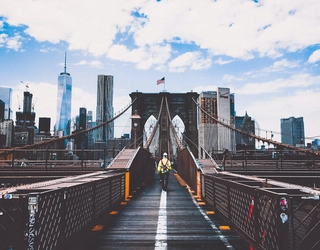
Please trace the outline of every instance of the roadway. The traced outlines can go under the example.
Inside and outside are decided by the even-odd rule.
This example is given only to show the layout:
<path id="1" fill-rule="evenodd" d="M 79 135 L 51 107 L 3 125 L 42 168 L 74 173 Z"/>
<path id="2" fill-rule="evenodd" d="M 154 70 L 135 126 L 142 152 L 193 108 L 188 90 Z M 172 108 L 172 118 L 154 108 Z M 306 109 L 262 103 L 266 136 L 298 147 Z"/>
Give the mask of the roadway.
<path id="1" fill-rule="evenodd" d="M 79 244 L 77 247 L 83 246 L 83 249 L 135 249 L 140 250 L 153 249 L 157 250 L 170 249 L 188 249 L 192 250 L 201 249 L 235 249 L 239 250 L 244 249 L 249 250 L 249 245 L 216 214 L 202 200 L 197 200 L 185 183 L 172 172 L 170 178 L 167 192 L 162 191 L 158 176 L 152 184 L 144 187 L 136 191 L 128 201 L 122 203 L 118 210 L 111 211 L 110 215 L 90 232 L 90 239 L 83 244 Z"/>

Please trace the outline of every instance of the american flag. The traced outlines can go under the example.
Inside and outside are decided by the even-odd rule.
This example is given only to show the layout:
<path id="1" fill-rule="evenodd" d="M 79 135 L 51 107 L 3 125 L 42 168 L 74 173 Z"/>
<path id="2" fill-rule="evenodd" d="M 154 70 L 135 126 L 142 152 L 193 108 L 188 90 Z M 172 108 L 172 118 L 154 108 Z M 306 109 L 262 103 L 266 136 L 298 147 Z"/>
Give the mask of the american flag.
<path id="1" fill-rule="evenodd" d="M 157 81 L 157 85 L 164 83 L 165 83 L 165 77 L 162 78 L 158 80 Z"/>

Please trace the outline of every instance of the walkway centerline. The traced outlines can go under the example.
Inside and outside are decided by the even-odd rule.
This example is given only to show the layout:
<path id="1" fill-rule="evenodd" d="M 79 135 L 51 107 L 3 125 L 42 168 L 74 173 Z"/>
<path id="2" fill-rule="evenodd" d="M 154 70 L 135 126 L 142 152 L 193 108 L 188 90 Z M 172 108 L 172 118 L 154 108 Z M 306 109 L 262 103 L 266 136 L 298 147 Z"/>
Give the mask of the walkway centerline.
<path id="1" fill-rule="evenodd" d="M 166 208 L 167 204 L 167 192 L 166 192 L 162 190 L 161 195 L 159 208 L 158 221 L 156 235 L 155 250 L 166 250 L 167 248 L 167 212 Z"/>

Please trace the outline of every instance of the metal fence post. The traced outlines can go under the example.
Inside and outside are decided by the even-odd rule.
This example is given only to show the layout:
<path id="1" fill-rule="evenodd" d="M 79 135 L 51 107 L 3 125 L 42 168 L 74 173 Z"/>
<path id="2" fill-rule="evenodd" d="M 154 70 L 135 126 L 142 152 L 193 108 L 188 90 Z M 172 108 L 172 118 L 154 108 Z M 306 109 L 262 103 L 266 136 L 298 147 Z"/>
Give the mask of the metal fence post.
<path id="1" fill-rule="evenodd" d="M 104 145 L 103 154 L 103 168 L 105 168 L 106 164 L 106 148 Z"/>
<path id="2" fill-rule="evenodd" d="M 48 157 L 48 149 L 46 149 L 45 160 L 45 170 L 47 171 Z"/>
<path id="3" fill-rule="evenodd" d="M 14 149 L 12 151 L 12 165 L 11 163 L 12 170 L 14 167 L 14 160 L 15 156 L 14 158 L 15 154 Z"/>
<path id="4" fill-rule="evenodd" d="M 82 171 L 84 168 L 83 165 L 84 161 L 83 157 L 84 158 L 83 146 L 82 145 L 81 156 L 81 167 Z"/>
<path id="5" fill-rule="evenodd" d="M 279 226 L 279 230 L 280 234 L 279 235 L 281 247 L 279 248 L 284 250 L 289 249 L 289 215 L 288 210 L 289 212 L 288 203 L 288 198 L 286 195 L 285 195 L 278 196 L 278 200 L 277 198 L 278 204 L 278 209 L 279 213 L 278 214 Z"/>
<path id="6" fill-rule="evenodd" d="M 28 198 L 29 221 L 28 224 L 28 249 L 33 250 L 35 249 L 39 249 L 37 238 L 37 230 L 38 232 L 37 223 L 38 203 L 38 198 L 37 194 L 30 194 L 30 195 Z"/>
<path id="7" fill-rule="evenodd" d="M 280 168 L 282 171 L 283 157 L 283 151 L 281 147 L 280 152 Z"/>

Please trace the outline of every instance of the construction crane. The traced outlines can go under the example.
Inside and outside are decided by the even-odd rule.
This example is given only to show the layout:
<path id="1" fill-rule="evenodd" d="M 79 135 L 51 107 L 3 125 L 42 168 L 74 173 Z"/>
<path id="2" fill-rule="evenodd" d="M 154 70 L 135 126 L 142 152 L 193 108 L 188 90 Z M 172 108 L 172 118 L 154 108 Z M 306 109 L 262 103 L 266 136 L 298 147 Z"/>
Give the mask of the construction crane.
<path id="1" fill-rule="evenodd" d="M 20 81 L 21 83 L 25 85 L 26 89 L 26 92 L 28 92 L 28 88 L 29 88 L 28 84 L 26 84 L 22 81 Z"/>

